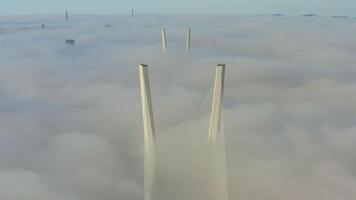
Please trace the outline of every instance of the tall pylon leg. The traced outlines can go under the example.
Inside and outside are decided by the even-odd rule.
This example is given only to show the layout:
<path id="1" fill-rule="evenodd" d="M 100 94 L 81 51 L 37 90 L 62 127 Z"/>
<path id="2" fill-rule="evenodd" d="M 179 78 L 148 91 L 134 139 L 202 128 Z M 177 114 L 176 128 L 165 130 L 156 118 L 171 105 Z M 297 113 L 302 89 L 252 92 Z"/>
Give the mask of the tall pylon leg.
<path id="1" fill-rule="evenodd" d="M 227 172 L 226 168 L 225 145 L 225 139 L 223 129 L 222 115 L 223 109 L 223 96 L 224 90 L 225 68 L 225 64 L 219 64 L 216 68 L 216 72 L 214 86 L 214 91 L 213 98 L 211 115 L 208 140 L 209 144 L 210 161 L 211 175 L 211 189 L 213 192 L 212 200 L 228 200 Z"/>
<path id="2" fill-rule="evenodd" d="M 145 150 L 144 157 L 144 200 L 151 200 L 152 196 L 153 188 L 155 173 L 155 130 L 154 125 L 152 104 L 151 97 L 149 78 L 148 66 L 143 64 L 139 64 L 140 84 L 141 93 L 142 109 L 143 116 L 144 134 L 144 152 Z"/>
<path id="3" fill-rule="evenodd" d="M 223 101 L 224 84 L 225 74 L 225 64 L 218 64 L 216 68 L 216 73 L 215 77 L 214 90 L 213 98 L 211 115 L 208 140 L 209 141 L 209 145 L 215 145 L 217 144 L 220 128 L 221 120 L 221 116 Z"/>

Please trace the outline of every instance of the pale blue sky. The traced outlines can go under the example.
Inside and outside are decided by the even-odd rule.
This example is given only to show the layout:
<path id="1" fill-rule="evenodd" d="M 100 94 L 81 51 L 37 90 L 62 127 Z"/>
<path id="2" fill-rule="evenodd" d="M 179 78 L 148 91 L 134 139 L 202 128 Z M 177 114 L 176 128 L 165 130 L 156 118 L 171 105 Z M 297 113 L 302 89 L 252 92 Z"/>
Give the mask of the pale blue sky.
<path id="1" fill-rule="evenodd" d="M 356 16 L 356 0 L 0 0 L 0 15 L 13 14 L 51 14 L 62 13 L 64 9 L 68 8 L 73 13 L 83 14 L 87 13 L 98 14 L 122 14 L 130 12 L 131 7 L 136 9 L 137 13 L 166 13 L 177 14 L 181 13 L 202 14 L 220 14 L 224 13 L 229 14 L 257 14 L 280 13 L 290 15 L 297 15 L 307 13 L 315 13 L 323 15 L 345 15 Z"/>

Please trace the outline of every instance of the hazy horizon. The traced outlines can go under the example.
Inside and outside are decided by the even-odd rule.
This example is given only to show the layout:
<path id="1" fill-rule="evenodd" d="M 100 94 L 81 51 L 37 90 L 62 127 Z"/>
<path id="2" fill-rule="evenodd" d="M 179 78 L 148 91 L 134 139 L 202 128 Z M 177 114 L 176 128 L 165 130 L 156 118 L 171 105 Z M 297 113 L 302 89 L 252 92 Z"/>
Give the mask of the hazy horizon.
<path id="1" fill-rule="evenodd" d="M 240 16 L 242 17 L 247 16 L 245 17 L 251 16 L 255 17 L 262 16 L 260 17 L 268 16 L 272 16 L 276 14 L 280 14 L 280 16 L 273 16 L 276 17 L 298 17 L 303 16 L 308 14 L 312 14 L 315 15 L 311 17 L 324 17 L 341 16 L 345 16 L 349 18 L 356 18 L 356 14 L 355 16 L 351 15 L 323 15 L 316 13 L 311 12 L 307 13 L 303 13 L 291 15 L 281 13 L 281 12 L 253 14 L 225 13 L 210 14 L 208 13 L 195 13 L 197 14 L 191 13 L 186 13 L 182 14 L 176 13 L 139 13 L 135 12 L 135 17 L 146 16 L 191 16 L 195 17 L 204 16 Z M 131 17 L 131 11 L 126 13 L 73 13 L 69 10 L 68 9 L 69 16 L 124 16 Z M 61 11 L 63 12 L 57 13 L 47 13 L 35 14 L 31 13 L 13 14 L 3 14 L 5 15 L 0 14 L 0 17 L 13 16 L 60 16 L 64 17 L 65 13 L 65 10 Z"/>
<path id="2" fill-rule="evenodd" d="M 1 5 L 0 14 L 49 14 L 60 13 L 67 9 L 74 13 L 113 14 L 120 14 L 129 13 L 133 7 L 139 13 L 174 14 L 197 14 L 223 14 L 256 14 L 279 13 L 290 15 L 296 15 L 306 13 L 316 13 L 322 15 L 353 15 L 356 11 L 356 2 L 351 0 L 339 0 L 341 1 L 331 0 L 326 3 L 325 0 L 292 0 L 288 1 L 282 0 L 268 0 L 264 1 L 252 0 L 197 0 L 193 1 L 165 0 L 153 0 L 149 1 L 139 0 L 133 0 L 128 2 L 122 1 L 106 0 L 96 1 L 92 0 L 88 1 L 82 0 L 73 1 L 69 0 L 57 1 L 15 0 L 4 0 Z"/>

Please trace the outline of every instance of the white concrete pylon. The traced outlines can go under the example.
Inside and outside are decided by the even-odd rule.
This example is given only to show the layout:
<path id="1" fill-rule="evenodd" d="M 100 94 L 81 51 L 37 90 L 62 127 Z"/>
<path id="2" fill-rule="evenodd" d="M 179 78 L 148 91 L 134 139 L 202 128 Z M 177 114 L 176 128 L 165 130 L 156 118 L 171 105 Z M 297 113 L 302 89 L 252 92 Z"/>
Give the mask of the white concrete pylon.
<path id="1" fill-rule="evenodd" d="M 144 149 L 145 153 L 144 154 L 144 200 L 151 200 L 152 196 L 153 189 L 153 185 L 155 173 L 155 130 L 154 125 L 152 105 L 150 87 L 149 79 L 148 66 L 143 64 L 139 64 L 140 86 L 141 91 L 142 111 L 143 115 L 144 135 L 144 142 L 145 144 Z"/>
<path id="2" fill-rule="evenodd" d="M 215 145 L 217 144 L 220 130 L 221 120 L 221 114 L 223 107 L 223 95 L 224 89 L 225 69 L 225 64 L 218 64 L 216 67 L 216 73 L 215 77 L 214 90 L 212 106 L 210 123 L 208 141 L 210 146 L 211 145 Z"/>
<path id="3" fill-rule="evenodd" d="M 153 117 L 152 103 L 151 100 L 150 84 L 149 77 L 148 66 L 144 64 L 140 64 L 139 66 L 140 76 L 140 80 L 141 96 L 143 113 L 144 125 L 145 133 L 150 133 L 146 135 L 153 138 L 155 133 Z"/>
<path id="4" fill-rule="evenodd" d="M 162 38 L 162 48 L 163 52 L 165 52 L 167 48 L 167 39 L 166 32 L 165 28 L 162 28 L 162 34 L 161 32 Z"/>
<path id="5" fill-rule="evenodd" d="M 223 108 L 224 78 L 225 80 L 225 64 L 220 64 L 216 66 L 216 73 L 215 78 L 213 99 L 210 123 L 208 140 L 209 144 L 210 162 L 209 166 L 211 170 L 211 189 L 213 193 L 212 199 L 221 200 L 228 200 L 227 170 L 226 167 L 225 141 L 222 116 Z"/>

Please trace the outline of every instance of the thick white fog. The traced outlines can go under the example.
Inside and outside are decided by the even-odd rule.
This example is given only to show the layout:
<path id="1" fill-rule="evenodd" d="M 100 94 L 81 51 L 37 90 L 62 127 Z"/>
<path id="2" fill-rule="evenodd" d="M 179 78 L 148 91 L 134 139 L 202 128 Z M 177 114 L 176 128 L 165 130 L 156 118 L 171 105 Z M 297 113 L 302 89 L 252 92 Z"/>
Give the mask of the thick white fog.
<path id="1" fill-rule="evenodd" d="M 196 184 L 201 177 L 195 175 L 206 169 L 198 156 L 199 148 L 207 139 L 213 81 L 216 63 L 226 63 L 226 79 L 224 115 L 229 190 L 230 200 L 354 200 L 356 192 L 356 21 L 352 19 L 341 19 L 324 17 L 220 16 L 172 16 L 72 16 L 67 24 L 62 16 L 0 16 L 0 200 L 143 200 L 143 133 L 138 74 L 138 63 L 149 64 L 154 114 L 162 164 L 159 174 L 164 183 L 159 192 L 166 200 L 185 199 L 177 193 L 187 185 L 196 187 L 194 197 L 206 192 L 203 186 Z M 192 28 L 191 52 L 186 53 L 184 49 L 185 28 Z M 167 29 L 168 47 L 166 54 L 161 51 L 161 27 Z M 65 45 L 65 39 L 76 39 L 75 46 Z"/>

